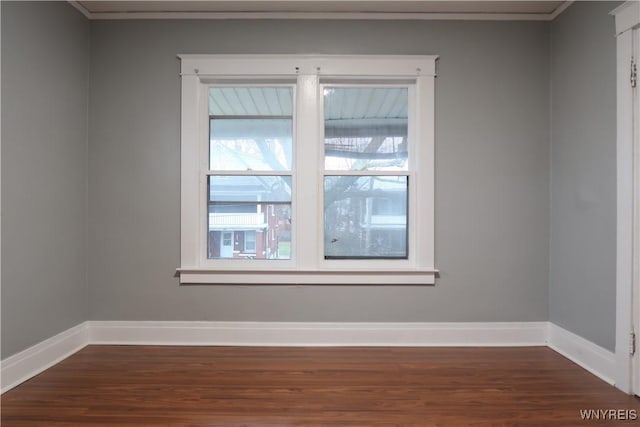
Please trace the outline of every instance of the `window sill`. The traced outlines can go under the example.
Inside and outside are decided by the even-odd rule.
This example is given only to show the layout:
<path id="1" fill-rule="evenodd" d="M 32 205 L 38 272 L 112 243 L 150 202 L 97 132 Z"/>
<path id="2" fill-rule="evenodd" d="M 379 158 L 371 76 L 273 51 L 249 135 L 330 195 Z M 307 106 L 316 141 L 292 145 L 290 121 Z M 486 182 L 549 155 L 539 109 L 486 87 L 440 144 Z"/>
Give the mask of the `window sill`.
<path id="1" fill-rule="evenodd" d="M 318 284 L 335 285 L 434 285 L 438 270 L 373 270 L 313 270 L 309 271 L 291 270 L 215 270 L 180 268 L 176 270 L 180 280 L 180 284 L 213 284 L 288 285 L 314 285 Z"/>

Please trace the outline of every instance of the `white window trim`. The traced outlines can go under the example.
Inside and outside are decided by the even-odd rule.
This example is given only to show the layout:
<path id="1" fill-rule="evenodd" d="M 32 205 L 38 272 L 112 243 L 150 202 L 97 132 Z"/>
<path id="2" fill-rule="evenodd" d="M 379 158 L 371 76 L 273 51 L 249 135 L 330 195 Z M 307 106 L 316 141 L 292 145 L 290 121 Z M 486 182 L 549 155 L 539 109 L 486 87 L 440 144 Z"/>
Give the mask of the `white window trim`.
<path id="1" fill-rule="evenodd" d="M 208 284 L 434 284 L 437 271 L 434 266 L 434 133 L 435 120 L 434 89 L 436 56 L 356 55 L 352 56 L 260 55 L 179 55 L 181 62 L 182 91 L 181 140 L 181 266 L 177 269 L 181 283 Z M 409 241 L 409 260 L 324 260 L 323 254 L 322 217 L 322 156 L 319 90 L 324 81 L 350 81 L 361 83 L 373 80 L 394 82 L 406 81 L 415 87 L 415 120 L 409 120 L 413 125 L 410 150 L 420 167 L 409 171 L 410 180 Z M 292 200 L 294 252 L 291 260 L 206 260 L 205 230 L 206 184 L 205 173 L 208 169 L 208 87 L 212 82 L 287 82 L 295 83 L 295 110 L 305 114 L 294 114 L 295 135 L 293 180 L 295 189 Z M 299 149 L 301 144 L 315 140 L 314 149 Z M 316 187 L 317 193 L 299 190 Z M 302 170 L 316 173 L 295 173 Z"/>

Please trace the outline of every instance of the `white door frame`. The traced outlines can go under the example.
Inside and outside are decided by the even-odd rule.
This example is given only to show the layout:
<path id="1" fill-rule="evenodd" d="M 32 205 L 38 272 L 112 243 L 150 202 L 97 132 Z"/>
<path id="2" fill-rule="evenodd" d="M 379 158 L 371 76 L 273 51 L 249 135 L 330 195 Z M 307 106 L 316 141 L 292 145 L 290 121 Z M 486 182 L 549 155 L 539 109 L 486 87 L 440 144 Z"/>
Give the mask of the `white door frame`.
<path id="1" fill-rule="evenodd" d="M 634 49 L 639 49 L 637 45 L 640 23 L 640 2 L 628 1 L 610 13 L 615 16 L 617 48 L 617 178 L 616 297 L 616 374 L 615 383 L 616 387 L 628 393 L 640 394 L 640 363 L 638 354 L 632 357 L 630 349 L 631 334 L 635 331 L 640 331 L 639 317 L 634 315 L 640 293 L 638 278 L 639 264 L 638 260 L 640 233 L 638 214 L 640 203 L 637 182 L 640 163 L 637 157 L 638 149 L 638 131 L 639 120 L 636 93 L 638 89 L 631 86 L 631 72 L 632 58 L 639 58 Z"/>
<path id="2" fill-rule="evenodd" d="M 640 395 L 640 351 L 638 353 L 637 336 L 640 331 L 640 184 L 640 95 L 638 86 L 636 81 L 636 86 L 633 90 L 633 114 L 632 163 L 632 202 L 633 206 L 632 219 L 632 273 L 631 284 L 632 288 L 631 297 L 631 313 L 632 323 L 631 327 L 632 341 L 630 347 L 635 353 L 631 358 L 630 382 L 632 394 Z M 640 28 L 636 27 L 632 32 L 633 42 L 634 65 L 637 71 L 637 63 L 640 56 Z M 640 20 L 640 8 L 636 1 L 636 6 Z"/>

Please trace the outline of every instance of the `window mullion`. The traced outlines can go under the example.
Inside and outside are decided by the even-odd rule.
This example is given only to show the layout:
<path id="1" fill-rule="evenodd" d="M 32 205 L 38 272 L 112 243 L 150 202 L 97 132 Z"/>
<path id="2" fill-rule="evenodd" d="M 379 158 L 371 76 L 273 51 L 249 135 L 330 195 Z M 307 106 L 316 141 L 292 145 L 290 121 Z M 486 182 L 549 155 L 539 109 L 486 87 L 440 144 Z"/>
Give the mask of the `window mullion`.
<path id="1" fill-rule="evenodd" d="M 303 270 L 312 270 L 318 268 L 320 232 L 320 225 L 322 221 L 320 210 L 321 203 L 317 196 L 321 191 L 319 172 L 321 143 L 319 143 L 318 108 L 318 77 L 314 75 L 299 75 L 297 81 L 296 104 L 296 126 L 294 178 L 295 205 L 294 213 L 295 246 L 294 251 L 297 268 Z"/>

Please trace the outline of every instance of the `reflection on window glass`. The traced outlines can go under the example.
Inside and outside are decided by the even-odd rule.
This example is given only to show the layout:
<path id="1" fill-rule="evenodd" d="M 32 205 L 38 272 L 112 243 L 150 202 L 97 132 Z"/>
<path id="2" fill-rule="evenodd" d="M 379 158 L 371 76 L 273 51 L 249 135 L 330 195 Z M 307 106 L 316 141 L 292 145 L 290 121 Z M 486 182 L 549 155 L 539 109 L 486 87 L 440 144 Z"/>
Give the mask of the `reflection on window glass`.
<path id="1" fill-rule="evenodd" d="M 325 87 L 323 92 L 324 104 L 324 130 L 325 170 L 407 170 L 408 146 L 408 87 Z"/>
<path id="2" fill-rule="evenodd" d="M 236 170 L 279 171 L 292 170 L 293 120 L 292 113 L 293 91 L 291 87 L 214 87 L 209 89 L 210 134 L 209 162 L 211 170 Z"/>
<path id="3" fill-rule="evenodd" d="M 391 258 L 407 259 L 408 255 L 407 242 L 407 208 L 408 178 L 404 176 L 327 176 L 324 180 L 324 254 L 326 259 Z"/>
<path id="4" fill-rule="evenodd" d="M 291 186 L 292 181 L 290 176 L 275 176 L 241 175 L 228 176 L 222 175 L 213 175 L 209 177 L 209 191 L 208 193 L 210 202 L 231 202 L 236 201 L 253 202 L 257 201 L 272 202 L 291 202 Z"/>
<path id="5" fill-rule="evenodd" d="M 208 231 L 207 246 L 209 259 L 291 259 L 291 176 L 225 176 L 215 175 L 209 177 L 208 204 Z"/>
<path id="6" fill-rule="evenodd" d="M 209 89 L 209 115 L 214 116 L 292 116 L 293 106 L 292 87 L 276 87 L 258 86 L 254 87 L 240 86 L 236 87 L 230 86 L 214 87 Z"/>
<path id="7" fill-rule="evenodd" d="M 246 119 L 242 118 L 232 119 L 225 119 L 211 118 L 210 123 L 210 170 L 232 170 L 281 171 L 290 170 L 292 165 L 292 119 L 266 119 L 260 118 Z"/>

